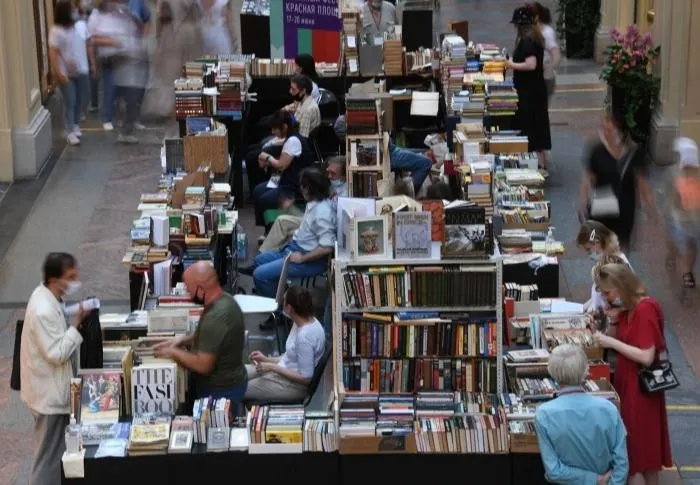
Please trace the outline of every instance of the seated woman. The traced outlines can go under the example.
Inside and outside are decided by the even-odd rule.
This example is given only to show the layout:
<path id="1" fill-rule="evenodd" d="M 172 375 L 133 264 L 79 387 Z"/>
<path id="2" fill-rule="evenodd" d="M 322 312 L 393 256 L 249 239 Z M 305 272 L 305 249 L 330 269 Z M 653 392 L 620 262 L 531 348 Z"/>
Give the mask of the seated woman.
<path id="1" fill-rule="evenodd" d="M 287 340 L 285 353 L 279 357 L 268 357 L 258 351 L 252 352 L 249 358 L 254 365 L 246 365 L 248 376 L 248 386 L 244 400 L 284 402 L 297 402 L 304 399 L 309 393 L 308 387 L 325 349 L 326 339 L 323 327 L 314 315 L 314 308 L 310 291 L 300 286 L 293 286 L 288 289 L 285 295 L 283 308 L 286 315 L 292 320 L 293 324 Z"/>
<path id="2" fill-rule="evenodd" d="M 310 167 L 303 170 L 300 176 L 300 186 L 307 204 L 301 224 L 288 243 L 278 250 L 262 252 L 256 256 L 252 268 L 240 269 L 243 274 L 252 272 L 256 290 L 259 295 L 271 298 L 275 296 L 278 282 L 286 256 L 290 255 L 289 278 L 301 278 L 319 276 L 325 271 L 329 254 L 332 254 L 336 239 L 336 211 L 329 197 L 329 180 L 316 168 Z"/>
<path id="3" fill-rule="evenodd" d="M 280 110 L 273 117 L 271 121 L 271 128 L 275 137 L 284 141 L 282 145 L 280 157 L 276 158 L 266 151 L 261 152 L 258 158 L 258 163 L 261 168 L 271 170 L 273 174 L 268 182 L 261 182 L 254 188 L 252 196 L 255 207 L 256 226 L 265 226 L 264 215 L 265 210 L 278 208 L 281 195 L 299 200 L 302 196 L 299 186 L 299 174 L 306 167 L 312 164 L 312 153 L 305 138 L 300 135 L 290 113 Z"/>
<path id="4" fill-rule="evenodd" d="M 594 273 L 596 268 L 605 264 L 621 262 L 631 267 L 626 257 L 622 252 L 616 234 L 601 223 L 597 221 L 590 220 L 585 222 L 581 225 L 577 239 L 577 244 L 584 249 L 595 263 L 593 270 Z M 591 298 L 584 306 L 587 312 L 592 313 L 603 312 L 606 308 L 606 301 L 603 295 L 598 291 L 594 282 L 591 291 Z"/>

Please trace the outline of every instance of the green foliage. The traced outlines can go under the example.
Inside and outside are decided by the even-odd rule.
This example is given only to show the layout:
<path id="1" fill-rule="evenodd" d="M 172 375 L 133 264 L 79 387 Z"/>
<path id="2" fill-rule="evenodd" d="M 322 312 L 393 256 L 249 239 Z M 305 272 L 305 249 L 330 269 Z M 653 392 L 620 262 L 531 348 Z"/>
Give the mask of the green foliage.
<path id="1" fill-rule="evenodd" d="M 657 103 L 660 86 L 660 78 L 652 73 L 652 66 L 657 62 L 660 52 L 660 46 L 654 46 L 651 34 L 642 35 L 636 25 L 631 25 L 624 34 L 614 29 L 611 33 L 612 43 L 606 48 L 605 55 L 606 59 L 599 78 L 606 81 L 609 86 L 624 93 L 624 104 L 623 109 L 625 128 L 635 139 L 646 139 L 648 127 L 638 127 L 636 121 L 636 113 L 646 105 L 652 111 Z"/>
<path id="2" fill-rule="evenodd" d="M 584 44 L 581 52 L 567 52 L 568 57 L 584 57 L 590 54 L 594 49 L 592 42 L 595 33 L 601 21 L 600 4 L 600 0 L 558 0 L 557 7 L 557 12 L 556 29 L 560 39 L 565 39 L 567 33 L 582 36 Z"/>

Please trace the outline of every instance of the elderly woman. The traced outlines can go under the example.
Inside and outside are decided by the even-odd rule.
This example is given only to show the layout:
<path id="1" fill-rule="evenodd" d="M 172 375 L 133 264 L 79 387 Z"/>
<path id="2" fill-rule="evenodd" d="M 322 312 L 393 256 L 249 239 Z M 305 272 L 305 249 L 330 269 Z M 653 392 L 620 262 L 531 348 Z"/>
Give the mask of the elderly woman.
<path id="1" fill-rule="evenodd" d="M 616 485 L 623 485 L 627 480 L 628 464 L 624 425 L 615 406 L 605 399 L 585 393 L 582 386 L 588 372 L 588 358 L 579 346 L 567 344 L 556 347 L 551 354 L 548 367 L 549 372 L 560 388 L 555 399 L 543 404 L 537 409 L 535 421 L 539 445 L 547 481 L 554 483 L 592 483 Z"/>

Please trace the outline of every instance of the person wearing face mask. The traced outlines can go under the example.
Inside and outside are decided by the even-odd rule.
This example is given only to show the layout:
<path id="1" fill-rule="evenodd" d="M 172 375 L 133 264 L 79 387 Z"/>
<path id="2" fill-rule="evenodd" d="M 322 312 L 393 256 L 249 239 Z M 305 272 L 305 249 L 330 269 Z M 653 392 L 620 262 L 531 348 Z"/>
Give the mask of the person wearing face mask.
<path id="1" fill-rule="evenodd" d="M 190 335 L 175 338 L 154 346 L 156 357 L 170 358 L 191 372 L 193 393 L 196 398 L 209 397 L 231 399 L 233 410 L 240 403 L 246 391 L 247 383 L 246 371 L 243 362 L 243 350 L 245 346 L 245 326 L 243 314 L 238 304 L 232 296 L 223 291 L 214 268 L 210 263 L 201 261 L 188 268 L 183 275 L 183 280 L 192 299 L 196 303 L 204 306 L 196 331 Z"/>
<path id="2" fill-rule="evenodd" d="M 621 250 L 616 234 L 614 233 L 603 224 L 597 221 L 590 220 L 583 223 L 580 228 L 577 238 L 577 244 L 586 251 L 594 263 L 592 274 L 594 274 L 595 270 L 602 265 L 610 263 L 615 263 L 619 262 L 631 266 L 626 256 Z M 602 294 L 598 291 L 594 282 L 591 291 L 591 299 L 583 305 L 586 311 L 591 313 L 601 312 L 606 310 L 606 301 Z"/>
<path id="3" fill-rule="evenodd" d="M 609 302 L 620 300 L 622 305 L 618 321 L 605 332 L 595 332 L 594 339 L 600 347 L 614 350 L 617 354 L 616 370 L 613 380 L 613 385 L 619 396 L 621 417 L 627 431 L 627 444 L 629 463 L 628 484 L 650 485 L 659 483 L 659 472 L 665 467 L 673 467 L 670 445 L 665 396 L 664 392 L 645 393 L 640 384 L 639 371 L 656 363 L 667 350 L 664 335 L 664 316 L 658 302 L 647 294 L 643 284 L 627 265 L 609 264 L 600 268 L 598 286 Z"/>
<path id="4" fill-rule="evenodd" d="M 292 97 L 294 102 L 284 107 L 283 110 L 293 113 L 300 134 L 306 138 L 313 130 L 320 125 L 321 117 L 320 110 L 316 101 L 313 96 L 313 83 L 310 78 L 302 74 L 296 74 L 291 79 L 289 93 Z"/>
<path id="5" fill-rule="evenodd" d="M 250 356 L 251 365 L 246 365 L 249 381 L 245 399 L 258 401 L 297 402 L 304 399 L 308 394 L 308 387 L 317 366 L 325 350 L 326 338 L 322 325 L 316 318 L 311 294 L 307 289 L 300 286 L 292 286 L 286 291 L 284 299 L 284 313 L 293 323 L 285 345 L 285 353 L 278 357 L 269 357 L 256 350 Z"/>
<path id="6" fill-rule="evenodd" d="M 294 200 L 288 200 L 290 214 L 280 214 L 275 220 L 268 234 L 259 241 L 260 246 L 259 251 L 263 252 L 267 251 L 278 250 L 288 242 L 299 227 L 303 220 L 303 212 L 293 205 Z M 330 183 L 330 201 L 336 209 L 338 197 L 347 197 L 347 189 L 345 181 L 345 157 L 339 156 L 329 159 L 326 172 Z M 239 267 L 241 273 L 246 274 L 247 269 Z M 248 274 L 252 275 L 252 269 Z"/>
<path id="7" fill-rule="evenodd" d="M 368 0 L 361 6 L 362 31 L 363 37 L 375 37 L 382 36 L 386 33 L 390 33 L 394 31 L 394 27 L 399 24 L 396 8 L 393 4 L 387 1 L 379 0 Z"/>
<path id="8" fill-rule="evenodd" d="M 48 254 L 43 264 L 43 282 L 33 292 L 27 305 L 21 341 L 20 359 L 21 399 L 28 407 L 34 420 L 34 434 L 36 441 L 36 451 L 29 483 L 33 485 L 59 485 L 61 481 L 61 458 L 65 448 L 64 432 L 70 418 L 70 382 L 76 371 L 74 360 L 83 340 L 79 330 L 86 312 L 80 303 L 74 317 L 69 318 L 64 311 L 64 297 L 76 294 L 81 288 L 76 260 L 71 254 L 57 252 Z"/>

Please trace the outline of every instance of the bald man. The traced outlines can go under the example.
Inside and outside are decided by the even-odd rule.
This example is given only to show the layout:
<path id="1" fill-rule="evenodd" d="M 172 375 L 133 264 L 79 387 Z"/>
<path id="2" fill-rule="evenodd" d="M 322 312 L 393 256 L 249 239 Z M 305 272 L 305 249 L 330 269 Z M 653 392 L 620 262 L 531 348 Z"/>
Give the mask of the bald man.
<path id="1" fill-rule="evenodd" d="M 156 356 L 170 358 L 193 373 L 194 395 L 200 397 L 229 398 L 234 406 L 243 400 L 247 386 L 247 375 L 243 361 L 244 340 L 245 328 L 243 315 L 239 306 L 232 296 L 224 292 L 219 283 L 214 267 L 209 262 L 197 262 L 184 272 L 183 280 L 194 302 L 205 307 L 196 330 L 193 335 L 178 337 L 155 347 Z"/>

